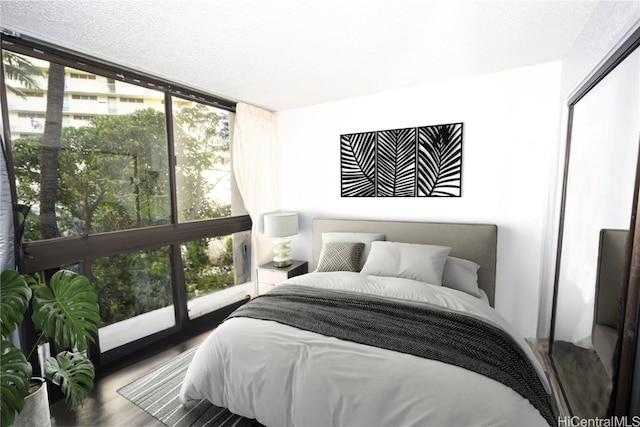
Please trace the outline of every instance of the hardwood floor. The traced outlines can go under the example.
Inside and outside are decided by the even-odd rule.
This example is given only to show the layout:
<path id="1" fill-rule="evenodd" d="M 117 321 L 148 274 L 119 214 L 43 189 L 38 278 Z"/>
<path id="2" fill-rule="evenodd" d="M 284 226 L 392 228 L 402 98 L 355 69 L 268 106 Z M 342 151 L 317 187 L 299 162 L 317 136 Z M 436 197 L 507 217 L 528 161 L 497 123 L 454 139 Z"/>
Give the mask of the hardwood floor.
<path id="1" fill-rule="evenodd" d="M 93 389 L 84 402 L 83 406 L 75 413 L 70 411 L 63 400 L 55 402 L 51 407 L 52 426 L 123 427 L 146 426 L 165 426 L 163 424 L 117 393 L 118 389 L 166 362 L 179 354 L 200 343 L 210 334 L 209 330 L 170 347 L 162 349 L 154 354 L 147 355 L 129 364 L 98 378 Z"/>

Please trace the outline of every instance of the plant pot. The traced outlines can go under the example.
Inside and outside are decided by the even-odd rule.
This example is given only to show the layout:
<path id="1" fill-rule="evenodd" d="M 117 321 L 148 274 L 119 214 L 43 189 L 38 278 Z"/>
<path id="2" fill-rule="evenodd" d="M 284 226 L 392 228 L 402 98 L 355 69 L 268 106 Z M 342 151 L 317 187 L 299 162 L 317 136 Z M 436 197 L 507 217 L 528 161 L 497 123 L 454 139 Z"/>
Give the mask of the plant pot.
<path id="1" fill-rule="evenodd" d="M 51 427 L 51 422 L 49 405 L 46 381 L 42 378 L 36 377 L 31 378 L 31 387 L 29 395 L 25 398 L 25 405 L 22 411 L 16 417 L 13 425 L 17 427 Z"/>

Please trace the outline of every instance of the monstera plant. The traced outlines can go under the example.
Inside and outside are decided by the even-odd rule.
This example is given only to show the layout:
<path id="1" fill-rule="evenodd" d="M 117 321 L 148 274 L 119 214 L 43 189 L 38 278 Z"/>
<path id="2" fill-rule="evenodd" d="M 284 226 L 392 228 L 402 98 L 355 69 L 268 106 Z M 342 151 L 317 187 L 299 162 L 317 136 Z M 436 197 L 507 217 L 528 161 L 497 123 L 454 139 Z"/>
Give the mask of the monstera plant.
<path id="1" fill-rule="evenodd" d="M 0 425 L 7 426 L 12 424 L 16 415 L 24 408 L 26 398 L 29 392 L 33 368 L 27 360 L 36 349 L 38 345 L 48 341 L 55 343 L 57 348 L 66 349 L 47 358 L 45 362 L 45 378 L 60 387 L 70 408 L 75 411 L 82 403 L 87 394 L 93 387 L 95 372 L 93 364 L 84 353 L 98 331 L 97 325 L 100 320 L 97 294 L 95 289 L 85 276 L 66 270 L 57 271 L 45 285 L 37 277 L 25 275 L 13 270 L 5 270 L 0 275 L 0 315 L 1 325 L 0 380 L 0 394 L 1 416 Z M 22 323 L 30 302 L 33 307 L 32 319 L 38 334 L 37 343 L 27 356 L 9 340 L 9 335 Z"/>

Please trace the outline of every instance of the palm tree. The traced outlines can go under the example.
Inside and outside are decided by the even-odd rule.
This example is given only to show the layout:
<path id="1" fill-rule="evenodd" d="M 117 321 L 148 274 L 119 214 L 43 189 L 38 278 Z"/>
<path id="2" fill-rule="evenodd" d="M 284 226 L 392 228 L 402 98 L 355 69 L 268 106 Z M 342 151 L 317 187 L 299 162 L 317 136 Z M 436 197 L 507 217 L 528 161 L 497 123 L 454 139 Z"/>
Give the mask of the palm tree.
<path id="1" fill-rule="evenodd" d="M 7 83 L 7 90 L 12 93 L 26 99 L 26 94 L 23 89 L 41 90 L 34 78 L 43 76 L 43 72 L 36 66 L 32 64 L 29 60 L 18 54 L 4 50 L 3 55 L 3 59 L 6 78 L 9 81 L 13 80 L 19 82 L 21 86 L 13 86 Z"/>
<path id="2" fill-rule="evenodd" d="M 64 99 L 65 75 L 65 66 L 51 62 L 49 66 L 48 75 L 47 107 L 43 137 L 42 150 L 40 201 L 41 232 L 44 239 L 59 237 L 59 233 L 55 211 L 55 207 L 58 175 L 59 157 L 62 123 L 62 114 Z M 20 82 L 20 87 L 7 85 L 8 90 L 13 93 L 25 98 L 26 94 L 23 89 L 41 90 L 37 84 L 34 78 L 45 76 L 43 72 L 26 58 L 16 53 L 5 51 L 3 55 L 4 66 L 7 79 Z"/>
<path id="3" fill-rule="evenodd" d="M 57 222 L 56 209 L 56 200 L 58 183 L 59 154 L 61 143 L 61 136 L 63 112 L 65 77 L 65 66 L 51 62 L 49 66 L 47 98 L 47 109 L 42 144 L 42 151 L 40 175 L 40 226 L 43 239 L 55 238 L 60 236 Z"/>

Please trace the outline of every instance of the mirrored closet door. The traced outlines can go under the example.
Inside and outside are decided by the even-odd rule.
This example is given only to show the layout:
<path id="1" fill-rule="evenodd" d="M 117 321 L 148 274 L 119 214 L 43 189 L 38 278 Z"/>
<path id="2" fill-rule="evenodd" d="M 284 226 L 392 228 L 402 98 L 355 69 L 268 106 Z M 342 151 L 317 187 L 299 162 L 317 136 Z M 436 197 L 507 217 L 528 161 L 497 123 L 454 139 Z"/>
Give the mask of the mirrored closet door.
<path id="1" fill-rule="evenodd" d="M 622 296 L 625 291 L 625 270 L 629 266 L 624 262 L 629 250 L 628 239 L 634 202 L 640 133 L 640 51 L 637 47 L 638 30 L 626 45 L 626 50 L 617 52 L 617 59 L 608 63 L 570 102 L 567 150 L 558 251 L 550 352 L 551 361 L 570 413 L 583 418 L 604 418 L 611 414 L 611 399 L 615 391 L 618 366 L 616 347 L 618 343 Z"/>

